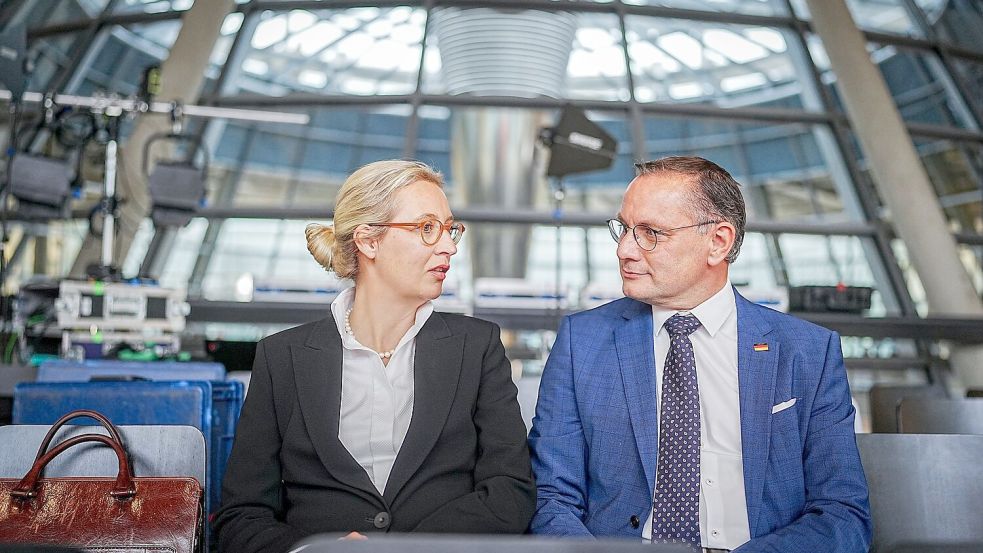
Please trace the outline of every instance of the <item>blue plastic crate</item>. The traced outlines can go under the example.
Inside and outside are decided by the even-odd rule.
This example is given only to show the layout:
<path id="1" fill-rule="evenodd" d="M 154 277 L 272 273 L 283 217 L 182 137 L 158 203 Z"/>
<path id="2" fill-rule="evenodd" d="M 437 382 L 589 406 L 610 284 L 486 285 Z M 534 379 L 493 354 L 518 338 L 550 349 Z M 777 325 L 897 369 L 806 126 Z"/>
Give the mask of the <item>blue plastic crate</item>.
<path id="1" fill-rule="evenodd" d="M 38 369 L 37 382 L 76 382 L 104 378 L 118 378 L 133 377 L 146 380 L 177 380 L 218 381 L 225 380 L 226 371 L 222 363 L 204 362 L 187 362 L 159 361 L 151 362 L 104 360 L 72 361 L 67 360 L 53 360 L 42 363 Z"/>
<path id="2" fill-rule="evenodd" d="M 208 490 L 213 510 L 217 509 L 221 502 L 221 487 L 227 462 L 232 449 L 237 424 L 244 399 L 244 387 L 242 382 L 233 381 L 212 382 L 212 447 L 209 457 L 209 464 L 208 469 L 211 483 Z"/>

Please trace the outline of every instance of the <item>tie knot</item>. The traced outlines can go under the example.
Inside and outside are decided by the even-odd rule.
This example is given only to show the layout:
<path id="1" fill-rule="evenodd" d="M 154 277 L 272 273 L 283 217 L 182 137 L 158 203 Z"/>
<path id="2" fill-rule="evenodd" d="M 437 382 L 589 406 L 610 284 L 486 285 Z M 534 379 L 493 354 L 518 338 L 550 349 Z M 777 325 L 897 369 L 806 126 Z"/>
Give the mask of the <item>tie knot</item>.
<path id="1" fill-rule="evenodd" d="M 664 324 L 671 337 L 682 336 L 688 336 L 698 329 L 701 325 L 699 319 L 692 315 L 684 315 L 676 314 L 669 318 Z"/>

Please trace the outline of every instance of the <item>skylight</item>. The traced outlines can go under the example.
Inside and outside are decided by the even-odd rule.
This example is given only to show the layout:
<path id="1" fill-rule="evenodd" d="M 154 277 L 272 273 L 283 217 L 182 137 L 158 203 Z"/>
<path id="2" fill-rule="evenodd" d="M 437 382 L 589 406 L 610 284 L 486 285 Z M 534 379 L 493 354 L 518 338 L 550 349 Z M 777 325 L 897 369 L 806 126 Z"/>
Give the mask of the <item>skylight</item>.
<path id="1" fill-rule="evenodd" d="M 747 39 L 728 30 L 720 29 L 711 29 L 704 32 L 702 37 L 706 45 L 737 63 L 745 63 L 765 57 L 770 52 L 761 46 L 748 40 Z"/>

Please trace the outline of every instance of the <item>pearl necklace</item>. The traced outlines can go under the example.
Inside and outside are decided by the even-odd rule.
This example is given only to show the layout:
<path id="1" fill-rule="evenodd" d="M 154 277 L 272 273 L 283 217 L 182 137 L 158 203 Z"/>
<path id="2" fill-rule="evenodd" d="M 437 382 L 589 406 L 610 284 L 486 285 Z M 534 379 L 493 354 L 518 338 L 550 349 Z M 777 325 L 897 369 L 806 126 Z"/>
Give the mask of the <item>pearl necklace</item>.
<path id="1" fill-rule="evenodd" d="M 350 308 L 346 311 L 344 324 L 346 333 L 354 337 L 354 334 L 350 325 L 350 316 L 353 308 Z M 395 351 L 395 347 L 394 349 L 382 352 L 376 352 L 382 359 L 390 359 Z"/>

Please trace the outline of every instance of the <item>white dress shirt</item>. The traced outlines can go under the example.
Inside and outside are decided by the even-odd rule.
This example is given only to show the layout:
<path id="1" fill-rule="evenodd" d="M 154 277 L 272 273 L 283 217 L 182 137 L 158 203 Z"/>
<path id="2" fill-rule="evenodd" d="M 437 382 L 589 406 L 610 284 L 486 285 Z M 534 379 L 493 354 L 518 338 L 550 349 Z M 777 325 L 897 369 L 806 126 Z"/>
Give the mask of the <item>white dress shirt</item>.
<path id="1" fill-rule="evenodd" d="M 399 341 L 388 364 L 384 364 L 378 353 L 364 346 L 345 330 L 345 315 L 354 302 L 354 286 L 342 292 L 331 304 L 331 311 L 342 339 L 343 352 L 339 439 L 351 455 L 364 469 L 380 494 L 384 493 L 394 462 L 407 433 L 411 420 L 414 402 L 414 379 L 415 337 L 434 311 L 432 302 L 427 302 L 418 309 L 414 324 Z"/>
<path id="2" fill-rule="evenodd" d="M 700 530 L 702 547 L 733 550 L 750 539 L 744 483 L 741 437 L 737 350 L 737 317 L 735 296 L 729 280 L 722 289 L 690 312 L 700 320 L 702 326 L 689 336 L 693 344 L 700 401 L 701 436 L 700 457 Z M 679 311 L 662 310 L 653 306 L 653 322 L 657 391 L 657 408 L 661 409 L 663 372 L 670 345 L 669 333 L 663 328 L 664 323 Z M 642 538 L 651 539 L 652 509 L 642 529 Z"/>

